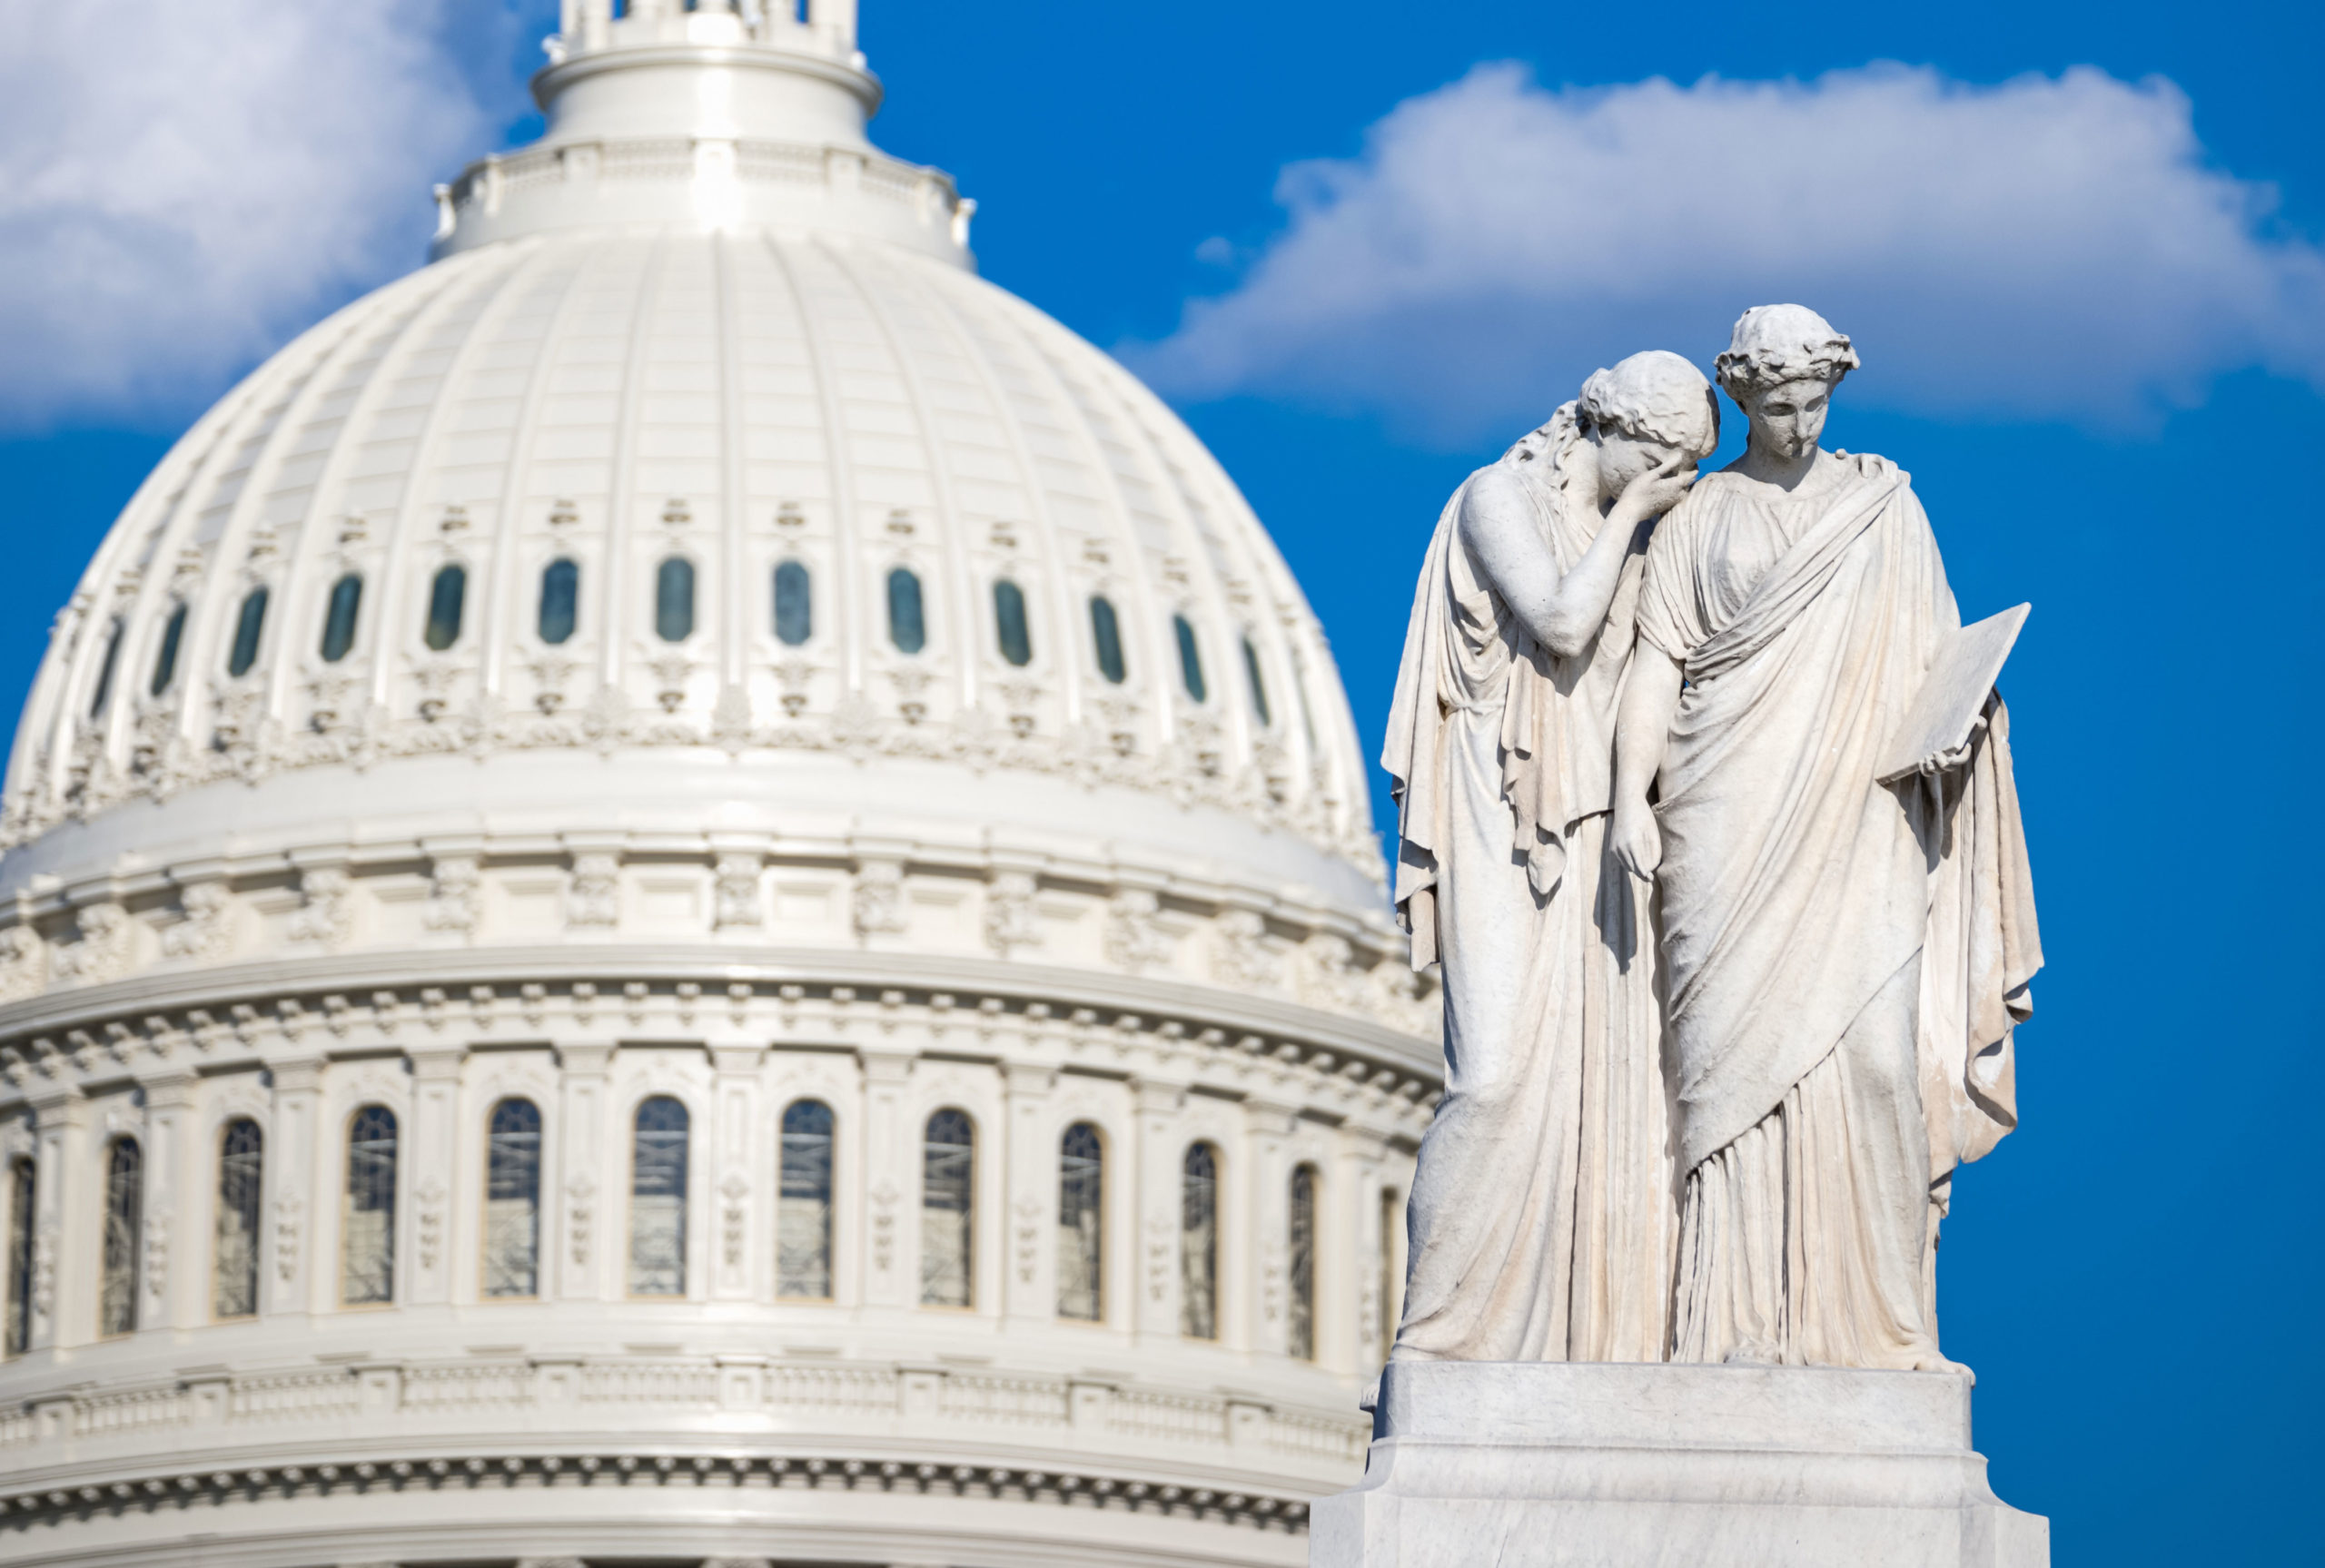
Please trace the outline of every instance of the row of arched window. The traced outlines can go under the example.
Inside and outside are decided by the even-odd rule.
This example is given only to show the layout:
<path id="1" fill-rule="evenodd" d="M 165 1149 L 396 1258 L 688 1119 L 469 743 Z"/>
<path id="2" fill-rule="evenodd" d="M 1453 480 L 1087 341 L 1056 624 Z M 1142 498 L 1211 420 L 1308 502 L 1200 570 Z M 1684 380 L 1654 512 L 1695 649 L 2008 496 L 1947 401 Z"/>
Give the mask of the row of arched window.
<path id="1" fill-rule="evenodd" d="M 689 1113 L 677 1099 L 658 1095 L 640 1103 L 632 1124 L 626 1287 L 633 1297 L 681 1297 L 687 1293 Z M 486 1124 L 480 1294 L 500 1299 L 537 1297 L 541 1286 L 543 1119 L 533 1100 L 509 1097 L 493 1105 Z M 777 1296 L 807 1302 L 833 1297 L 835 1116 L 823 1101 L 800 1099 L 782 1112 L 776 1230 Z M 975 1308 L 975 1216 L 979 1162 L 975 1125 L 962 1109 L 940 1109 L 923 1125 L 919 1301 L 929 1307 Z M 377 1104 L 361 1107 L 349 1120 L 341 1210 L 339 1300 L 351 1307 L 394 1301 L 400 1124 L 391 1109 Z M 1097 1323 L 1106 1317 L 1106 1149 L 1095 1125 L 1077 1121 L 1064 1131 L 1058 1149 L 1056 1315 Z M 217 1161 L 211 1307 L 221 1321 L 258 1314 L 264 1139 L 256 1120 L 238 1117 L 223 1128 Z M 124 1335 L 138 1328 L 145 1178 L 138 1139 L 123 1135 L 106 1145 L 97 1322 L 101 1336 Z M 1220 1153 L 1212 1143 L 1195 1142 L 1183 1154 L 1181 1198 L 1181 1328 L 1192 1339 L 1220 1337 Z M 1313 1166 L 1301 1165 L 1289 1177 L 1285 1241 L 1290 1354 L 1314 1359 L 1318 1178 Z M 13 1354 L 29 1347 L 34 1274 L 35 1163 L 25 1158 L 13 1166 L 6 1275 L 5 1348 Z"/>
<path id="2" fill-rule="evenodd" d="M 670 556 L 657 565 L 653 626 L 661 641 L 678 644 L 692 636 L 696 625 L 697 567 L 685 557 Z M 575 560 L 560 557 L 542 567 L 535 625 L 540 641 L 555 646 L 571 639 L 579 626 L 580 567 Z M 779 642 L 796 647 L 813 636 L 813 597 L 809 569 L 794 558 L 778 564 L 773 573 L 773 628 Z M 440 567 L 430 580 L 422 641 L 432 651 L 448 651 L 461 636 L 468 570 L 454 562 Z M 892 645 L 905 655 L 917 655 L 927 644 L 922 581 L 909 567 L 896 567 L 885 580 L 888 633 Z M 350 571 L 334 581 L 327 598 L 317 653 L 326 664 L 342 661 L 355 645 L 364 587 L 362 576 Z M 1034 656 L 1027 596 L 1016 582 L 1002 577 L 991 586 L 996 651 L 1011 666 L 1023 667 Z M 249 590 L 239 609 L 225 666 L 230 676 L 240 678 L 255 666 L 271 596 L 264 584 Z M 1088 599 L 1093 652 L 1100 674 L 1111 684 L 1123 684 L 1129 673 L 1119 615 L 1106 596 Z M 1182 687 L 1196 704 L 1207 703 L 1209 691 L 1199 638 L 1185 615 L 1172 616 Z M 159 697 L 173 682 L 188 606 L 173 604 L 148 681 L 149 694 Z M 109 701 L 124 623 L 113 620 L 88 710 L 95 717 Z M 1248 636 L 1241 642 L 1252 706 L 1263 727 L 1273 722 L 1258 651 Z"/>

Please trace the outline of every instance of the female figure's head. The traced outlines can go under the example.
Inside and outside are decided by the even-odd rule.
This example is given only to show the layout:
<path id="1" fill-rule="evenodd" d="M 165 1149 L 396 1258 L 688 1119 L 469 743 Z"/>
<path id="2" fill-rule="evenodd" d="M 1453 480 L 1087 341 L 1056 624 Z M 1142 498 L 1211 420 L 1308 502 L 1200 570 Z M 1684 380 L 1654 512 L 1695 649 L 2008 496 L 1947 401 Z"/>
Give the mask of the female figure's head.
<path id="1" fill-rule="evenodd" d="M 1750 308 L 1736 323 L 1729 348 L 1715 360 L 1719 381 L 1750 420 L 1750 443 L 1754 453 L 1790 464 L 1813 457 L 1820 442 L 1833 388 L 1860 362 L 1848 339 L 1811 310 L 1797 305 L 1783 304 Z"/>
<path id="2" fill-rule="evenodd" d="M 1667 350 L 1649 350 L 1629 356 L 1610 368 L 1596 371 L 1585 381 L 1575 409 L 1578 429 L 1595 449 L 1601 504 L 1610 501 L 1639 477 L 1679 459 L 1688 467 L 1711 454 L 1718 443 L 1719 418 L 1716 395 L 1696 365 Z"/>

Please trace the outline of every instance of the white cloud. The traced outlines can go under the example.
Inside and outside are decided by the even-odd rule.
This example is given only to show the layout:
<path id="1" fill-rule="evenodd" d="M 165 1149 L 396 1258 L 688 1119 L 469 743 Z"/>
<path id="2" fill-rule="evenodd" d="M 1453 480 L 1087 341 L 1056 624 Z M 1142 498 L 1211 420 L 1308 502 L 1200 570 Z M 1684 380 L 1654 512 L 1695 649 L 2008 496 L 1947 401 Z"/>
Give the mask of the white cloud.
<path id="1" fill-rule="evenodd" d="M 460 7 L 460 0 L 0 0 L 0 428 L 86 419 L 174 420 L 216 394 L 222 380 L 357 289 L 408 269 L 422 258 L 430 225 L 429 185 L 490 145 L 496 127 L 446 45 L 445 28 L 460 27 L 469 47 L 509 20 L 504 9 Z"/>
<path id="2" fill-rule="evenodd" d="M 1637 349 L 1668 346 L 1707 365 L 1744 306 L 1786 301 L 1810 304 L 1855 338 L 1866 367 L 1851 393 L 1890 407 L 1958 416 L 2134 422 L 2161 406 L 2195 400 L 2219 372 L 2256 364 L 2325 385 L 2325 252 L 2269 228 L 2272 192 L 2208 166 L 2183 94 L 2167 81 L 2127 84 L 2089 68 L 1976 87 L 1895 64 L 1832 73 L 1807 84 L 1653 80 L 1608 88 L 1544 90 L 1519 65 L 1490 64 L 1400 106 L 1370 130 L 1362 156 L 1287 167 L 1276 192 L 1290 220 L 1225 295 L 1191 302 L 1175 334 L 1124 354 L 1167 391 L 1188 399 L 1248 393 L 1385 414 L 1409 431 L 1463 442 L 1540 416 L 1593 368 Z"/>

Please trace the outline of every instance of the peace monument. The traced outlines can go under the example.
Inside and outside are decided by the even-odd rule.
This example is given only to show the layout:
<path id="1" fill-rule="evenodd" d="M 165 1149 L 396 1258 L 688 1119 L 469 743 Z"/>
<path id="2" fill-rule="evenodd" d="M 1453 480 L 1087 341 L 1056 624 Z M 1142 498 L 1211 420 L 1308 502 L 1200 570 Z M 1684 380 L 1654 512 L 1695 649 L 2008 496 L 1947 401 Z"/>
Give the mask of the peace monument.
<path id="1" fill-rule="evenodd" d="M 1824 449 L 1827 407 L 1858 357 L 1849 339 L 1802 306 L 1747 310 L 1715 366 L 1750 432 L 1737 462 L 1696 478 L 1718 433 L 1710 386 L 1680 355 L 1643 352 L 1594 375 L 1548 424 L 1465 483 L 1441 518 L 1420 576 L 1384 758 L 1400 801 L 1396 897 L 1422 962 L 1442 974 L 1447 1091 L 1418 1154 L 1406 1304 L 1379 1391 L 1366 1481 L 1316 1508 L 1312 1560 L 1320 1568 L 1617 1564 L 2039 1568 L 2049 1561 L 2046 1523 L 1998 1503 L 1969 1444 L 1969 1374 L 1939 1350 L 1934 1261 L 1953 1171 L 2015 1127 L 2012 1041 L 2041 958 L 2004 707 L 1992 687 L 2024 608 L 1964 629 L 1910 479 L 1888 459 Z"/>

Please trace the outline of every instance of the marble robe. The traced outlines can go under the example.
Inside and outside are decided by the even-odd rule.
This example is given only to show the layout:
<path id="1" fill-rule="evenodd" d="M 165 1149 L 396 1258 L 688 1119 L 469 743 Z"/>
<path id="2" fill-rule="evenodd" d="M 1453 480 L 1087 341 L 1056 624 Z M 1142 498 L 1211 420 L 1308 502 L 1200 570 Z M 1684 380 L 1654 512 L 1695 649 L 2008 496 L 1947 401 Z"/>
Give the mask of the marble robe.
<path id="1" fill-rule="evenodd" d="M 1875 783 L 1876 761 L 1958 615 L 1927 520 L 1905 475 L 1883 459 L 1835 454 L 1789 497 L 1726 472 L 1704 477 L 1659 528 L 1649 548 L 1638 613 L 1638 635 L 1680 664 L 1687 678 L 1657 786 L 1664 856 L 1657 877 L 1683 1171 L 1673 1358 L 1900 1368 L 1938 1366 L 1931 1251 L 1951 1172 L 2015 1126 L 2011 1031 L 2030 1011 L 2027 983 L 2042 962 L 2008 745 L 2008 714 L 1990 697 L 1988 726 L 1967 764 L 1937 779 Z"/>
<path id="2" fill-rule="evenodd" d="M 1665 1342 L 1674 1220 L 1667 1097 L 1660 1070 L 1653 942 L 1630 882 L 1605 853 L 1615 716 L 1631 648 L 1640 558 L 1628 561 L 1601 633 L 1575 656 L 1561 659 L 1538 645 L 1486 580 L 1458 526 L 1466 484 L 1442 513 L 1420 578 L 1383 758 L 1400 803 L 1396 902 L 1412 937 L 1414 967 L 1441 966 L 1447 1089 L 1420 1149 L 1410 1208 L 1406 1302 L 1391 1355 L 1401 1359 L 1657 1360 Z M 1500 461 L 1518 470 L 1561 573 L 1578 561 L 1600 521 L 1592 496 L 1568 495 L 1558 458 L 1577 439 L 1571 406 Z"/>

